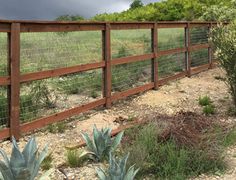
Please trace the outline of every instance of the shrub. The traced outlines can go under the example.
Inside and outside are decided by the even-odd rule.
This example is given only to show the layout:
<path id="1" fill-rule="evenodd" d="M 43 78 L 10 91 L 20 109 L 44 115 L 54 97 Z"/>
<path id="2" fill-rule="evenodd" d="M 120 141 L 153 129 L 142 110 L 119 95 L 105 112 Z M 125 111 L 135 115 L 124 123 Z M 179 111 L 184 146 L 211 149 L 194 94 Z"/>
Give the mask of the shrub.
<path id="1" fill-rule="evenodd" d="M 198 102 L 199 100 L 199 105 L 204 106 L 210 105 L 211 103 L 210 97 L 209 97 L 206 95 L 207 96 L 199 97 Z"/>
<path id="2" fill-rule="evenodd" d="M 235 47 L 236 41 L 236 22 L 234 22 L 229 25 L 225 26 L 221 25 L 219 25 L 215 28 L 212 31 L 212 37 L 211 39 L 213 44 L 216 49 L 216 56 L 218 57 L 219 63 L 224 70 L 225 70 L 226 74 L 225 82 L 226 82 L 229 88 L 230 94 L 231 92 L 233 102 L 236 109 L 236 45 Z"/>
<path id="3" fill-rule="evenodd" d="M 110 153 L 109 158 L 109 167 L 107 171 L 105 172 L 102 168 L 98 168 L 96 169 L 100 180 L 113 180 L 117 179 L 122 180 L 133 180 L 139 170 L 139 169 L 134 170 L 134 165 L 128 168 L 128 171 L 126 167 L 128 156 L 129 158 L 129 154 L 125 156 L 117 161 L 115 157 Z"/>
<path id="4" fill-rule="evenodd" d="M 96 161 L 101 161 L 105 159 L 109 156 L 109 153 L 115 150 L 118 146 L 119 145 L 123 135 L 123 132 L 119 133 L 113 140 L 111 137 L 111 133 L 112 129 L 110 128 L 101 129 L 101 131 L 99 131 L 94 125 L 93 132 L 93 139 L 90 139 L 87 133 L 82 133 L 82 135 L 86 143 L 88 149 L 88 153 L 92 155 L 92 159 Z"/>
<path id="5" fill-rule="evenodd" d="M 2 177 L 1 179 L 8 180 L 19 179 L 30 180 L 34 180 L 37 175 L 41 164 L 45 158 L 47 153 L 48 147 L 49 146 L 45 146 L 45 147 L 41 153 L 38 152 L 37 144 L 36 143 L 35 138 L 31 138 L 29 142 L 26 145 L 22 153 L 20 151 L 15 139 L 13 138 L 12 142 L 13 144 L 12 152 L 10 160 L 8 159 L 7 155 L 4 151 L 0 150 L 0 153 L 4 160 L 5 161 L 0 161 L 0 169 Z"/>
<path id="6" fill-rule="evenodd" d="M 214 106 L 210 104 L 211 105 L 207 105 L 203 107 L 203 113 L 206 115 L 210 115 L 215 113 L 215 107 Z"/>

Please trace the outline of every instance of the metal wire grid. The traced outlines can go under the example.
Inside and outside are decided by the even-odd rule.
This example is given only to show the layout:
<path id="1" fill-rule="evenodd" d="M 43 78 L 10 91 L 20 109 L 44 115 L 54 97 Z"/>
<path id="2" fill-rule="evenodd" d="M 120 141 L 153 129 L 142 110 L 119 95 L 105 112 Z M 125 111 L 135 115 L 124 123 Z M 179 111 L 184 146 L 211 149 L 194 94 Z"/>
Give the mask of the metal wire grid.
<path id="1" fill-rule="evenodd" d="M 4 76 L 7 75 L 8 71 L 7 70 L 7 58 L 8 54 L 7 43 L 7 33 L 0 33 L 0 76 Z"/>
<path id="2" fill-rule="evenodd" d="M 152 69 L 151 60 L 147 60 L 143 61 L 125 64 L 113 66 L 112 69 L 112 92 L 118 92 L 126 90 L 143 85 L 149 82 L 151 82 L 151 80 L 152 74 L 151 76 Z"/>
<path id="3" fill-rule="evenodd" d="M 102 69 L 92 70 L 85 72 L 78 73 L 55 78 L 51 78 L 44 80 L 35 81 L 30 83 L 22 84 L 20 91 L 20 117 L 21 123 L 32 121 L 32 120 L 58 112 L 78 106 L 92 102 L 102 97 Z"/>
<path id="4" fill-rule="evenodd" d="M 177 74 L 178 73 L 185 71 L 186 69 L 185 53 L 177 53 L 175 54 L 163 56 L 159 58 L 158 59 L 158 74 L 160 78 L 160 79 Z"/>
<path id="5" fill-rule="evenodd" d="M 202 65 L 209 63 L 208 54 L 208 49 L 202 49 L 200 50 L 199 50 L 191 52 L 191 67 L 194 67 Z"/>
<path id="6" fill-rule="evenodd" d="M 164 28 L 162 29 L 158 29 L 158 50 L 166 50 L 178 48 L 181 48 L 185 46 L 185 29 L 183 28 Z"/>
<path id="7" fill-rule="evenodd" d="M 79 32 L 58 32 L 36 33 L 21 33 L 21 51 L 20 49 L 21 57 L 21 73 L 32 72 L 46 70 L 83 64 L 97 62 L 102 60 L 102 48 L 101 31 L 81 31 Z"/>
<path id="8" fill-rule="evenodd" d="M 208 43 L 209 32 L 208 31 L 208 27 L 197 27 L 195 28 L 191 28 L 190 31 L 190 40 L 191 44 L 195 45 L 196 44 L 201 44 Z"/>
<path id="9" fill-rule="evenodd" d="M 129 56 L 140 55 L 150 53 L 152 52 L 151 45 L 151 30 L 115 30 L 111 31 L 111 49 L 112 59 L 117 58 L 125 57 Z"/>
<path id="10" fill-rule="evenodd" d="M 7 92 L 7 87 L 5 87 L 1 86 L 0 89 L 0 129 L 6 127 L 9 120 L 9 109 L 8 105 Z"/>

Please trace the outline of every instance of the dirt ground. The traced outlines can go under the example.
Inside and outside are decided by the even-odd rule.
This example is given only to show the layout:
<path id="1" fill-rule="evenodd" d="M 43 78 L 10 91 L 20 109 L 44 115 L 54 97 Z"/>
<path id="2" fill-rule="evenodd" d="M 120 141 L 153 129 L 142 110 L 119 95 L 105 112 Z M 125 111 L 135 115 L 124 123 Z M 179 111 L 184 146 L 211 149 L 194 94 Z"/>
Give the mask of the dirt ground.
<path id="1" fill-rule="evenodd" d="M 96 124 L 98 128 L 107 127 L 111 127 L 114 129 L 118 127 L 121 119 L 127 119 L 131 120 L 136 117 L 140 119 L 143 119 L 155 113 L 172 115 L 179 111 L 192 111 L 202 114 L 202 108 L 198 104 L 198 100 L 199 96 L 208 95 L 213 101 L 216 108 L 216 112 L 213 116 L 217 120 L 229 123 L 236 123 L 236 118 L 227 115 L 227 110 L 232 103 L 225 84 L 224 82 L 217 80 L 219 76 L 223 76 L 224 74 L 220 69 L 216 68 L 188 78 L 187 77 L 160 87 L 158 91 L 152 90 L 115 103 L 111 109 L 102 109 L 94 110 L 89 113 L 82 114 L 79 120 L 69 122 L 65 133 L 61 133 L 54 134 L 44 130 L 34 134 L 40 147 L 43 147 L 44 144 L 49 143 L 50 150 L 53 154 L 53 165 L 55 169 L 53 175 L 53 179 L 63 179 L 63 175 L 58 171 L 58 167 L 65 164 L 65 146 L 73 146 L 77 144 L 81 141 L 81 131 L 85 131 L 91 133 L 94 124 Z M 202 175 L 195 179 L 236 179 L 236 147 L 232 147 L 227 150 L 226 155 L 227 161 L 229 165 L 229 170 L 223 175 L 218 175 L 212 176 Z M 96 173 L 94 169 L 95 164 L 89 164 L 83 167 L 74 169 L 70 167 L 64 170 L 71 179 L 96 179 Z M 11 145 L 9 141 L 5 141 L 0 144 L 0 148 L 4 149 L 9 154 L 11 150 Z M 20 138 L 19 146 L 23 147 L 31 135 Z"/>

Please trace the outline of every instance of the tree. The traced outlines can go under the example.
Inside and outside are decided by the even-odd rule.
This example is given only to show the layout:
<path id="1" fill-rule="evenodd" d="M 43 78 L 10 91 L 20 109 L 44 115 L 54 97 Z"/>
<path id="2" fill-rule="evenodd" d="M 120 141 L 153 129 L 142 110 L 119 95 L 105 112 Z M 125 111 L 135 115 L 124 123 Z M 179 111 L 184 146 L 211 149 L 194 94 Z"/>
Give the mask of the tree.
<path id="1" fill-rule="evenodd" d="M 58 17 L 57 16 L 56 21 L 80 21 L 85 19 L 81 16 L 79 15 L 78 15 L 62 15 Z"/>
<path id="2" fill-rule="evenodd" d="M 134 0 L 132 4 L 131 2 L 130 9 L 135 9 L 143 6 L 143 4 L 141 0 Z"/>

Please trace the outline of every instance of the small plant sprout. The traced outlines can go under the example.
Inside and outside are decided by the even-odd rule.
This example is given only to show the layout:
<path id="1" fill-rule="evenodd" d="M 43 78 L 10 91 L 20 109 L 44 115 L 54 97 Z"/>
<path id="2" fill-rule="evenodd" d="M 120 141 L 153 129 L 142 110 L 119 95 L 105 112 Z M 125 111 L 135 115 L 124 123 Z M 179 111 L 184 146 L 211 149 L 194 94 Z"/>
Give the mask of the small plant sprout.
<path id="1" fill-rule="evenodd" d="M 110 128 L 101 129 L 101 131 L 98 130 L 96 126 L 94 126 L 93 131 L 93 139 L 90 139 L 88 134 L 86 133 L 82 133 L 82 135 L 86 143 L 88 149 L 88 153 L 91 155 L 92 159 L 98 162 L 100 162 L 105 159 L 109 157 L 109 153 L 115 151 L 118 146 L 120 143 L 124 132 L 119 133 L 113 140 L 111 137 L 111 133 L 112 129 Z"/>
<path id="2" fill-rule="evenodd" d="M 210 115 L 215 113 L 215 107 L 214 106 L 210 104 L 211 105 L 208 105 L 204 106 L 203 111 L 204 114 L 206 115 Z"/>
<path id="3" fill-rule="evenodd" d="M 139 170 L 139 169 L 134 170 L 134 165 L 128 168 L 130 169 L 126 170 L 126 166 L 129 155 L 128 153 L 124 158 L 116 160 L 116 159 L 110 152 L 109 159 L 109 166 L 107 171 L 105 171 L 101 168 L 97 168 L 96 170 L 99 178 L 101 180 L 133 180 Z"/>
<path id="4" fill-rule="evenodd" d="M 87 156 L 88 155 L 87 152 L 81 150 L 75 149 L 68 149 L 67 152 L 66 156 L 68 165 L 71 167 L 79 167 L 83 163 Z"/>
<path id="5" fill-rule="evenodd" d="M 38 148 L 36 143 L 35 138 L 31 138 L 24 148 L 23 152 L 20 152 L 19 148 L 13 136 L 12 140 L 13 146 L 11 155 L 10 159 L 8 159 L 7 154 L 2 150 L 0 150 L 0 153 L 4 160 L 5 161 L 0 161 L 0 170 L 2 177 L 0 177 L 0 179 L 9 180 L 34 180 L 38 174 L 40 167 L 41 164 L 47 155 L 48 147 L 49 146 L 45 146 L 41 153 L 38 152 Z"/>
<path id="6" fill-rule="evenodd" d="M 204 106 L 210 105 L 211 104 L 211 100 L 209 96 L 205 95 L 207 96 L 199 97 L 198 101 L 199 99 L 199 105 Z"/>
<path id="7" fill-rule="evenodd" d="M 53 167 L 52 166 L 53 157 L 51 152 L 50 154 L 46 156 L 41 165 L 41 169 L 44 170 L 48 170 Z"/>

